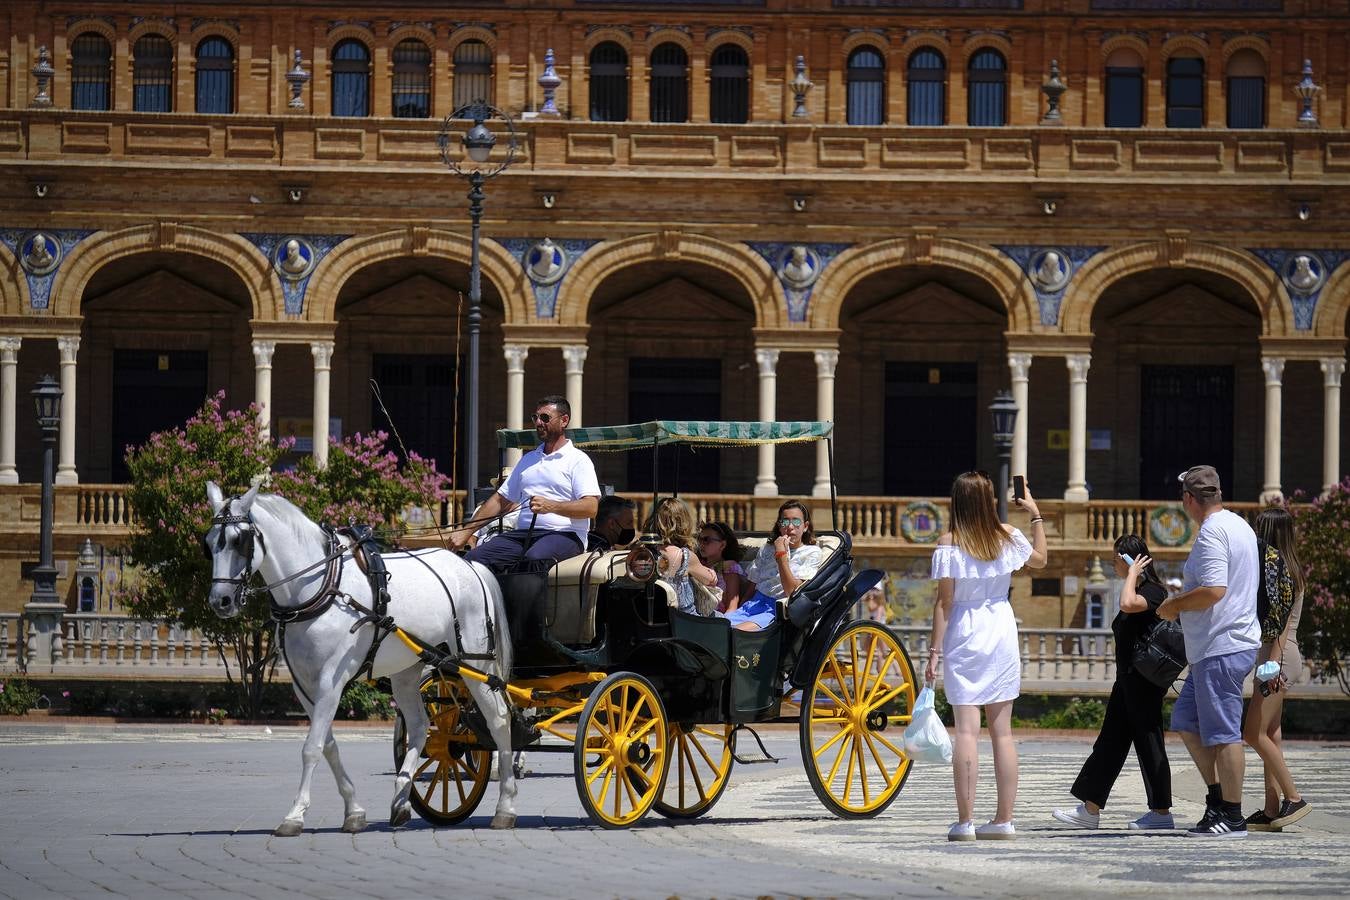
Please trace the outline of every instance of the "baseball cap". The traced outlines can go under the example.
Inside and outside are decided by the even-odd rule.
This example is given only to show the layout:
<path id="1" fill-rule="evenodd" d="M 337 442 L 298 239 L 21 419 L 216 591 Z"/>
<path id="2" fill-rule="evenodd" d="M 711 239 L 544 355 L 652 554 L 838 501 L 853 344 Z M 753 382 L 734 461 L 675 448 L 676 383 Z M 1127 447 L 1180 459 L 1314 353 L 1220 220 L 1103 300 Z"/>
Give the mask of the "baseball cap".
<path id="1" fill-rule="evenodd" d="M 1206 465 L 1194 466 L 1177 476 L 1182 486 L 1182 490 L 1198 497 L 1211 497 L 1217 495 L 1221 489 L 1219 476 L 1214 467 Z"/>

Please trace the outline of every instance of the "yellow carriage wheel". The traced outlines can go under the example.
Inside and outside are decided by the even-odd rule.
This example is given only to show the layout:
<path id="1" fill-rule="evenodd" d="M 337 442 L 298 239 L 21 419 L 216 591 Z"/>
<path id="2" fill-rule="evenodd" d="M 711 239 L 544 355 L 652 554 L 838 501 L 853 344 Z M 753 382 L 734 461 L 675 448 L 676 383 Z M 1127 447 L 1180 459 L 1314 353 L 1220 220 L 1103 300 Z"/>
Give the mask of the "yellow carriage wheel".
<path id="1" fill-rule="evenodd" d="M 602 681 L 590 695 L 579 717 L 574 748 L 574 775 L 580 801 L 591 819 L 605 828 L 627 827 L 640 820 L 660 797 L 666 773 L 669 729 L 663 705 L 650 680 L 633 673 L 616 673 Z"/>
<path id="2" fill-rule="evenodd" d="M 473 702 L 462 681 L 436 675 L 426 680 L 422 687 L 422 698 L 430 722 L 428 735 L 421 759 L 414 770 L 410 800 L 413 807 L 422 818 L 436 825 L 454 825 L 469 817 L 482 799 L 491 775 L 493 753 L 481 748 L 476 737 L 465 722 L 465 707 Z"/>
<path id="3" fill-rule="evenodd" d="M 694 818 L 706 812 L 716 804 L 727 786 L 734 763 L 734 725 L 693 725 L 673 723 L 670 729 L 670 741 L 667 747 L 668 772 L 664 789 L 655 804 L 656 812 L 670 818 Z"/>
<path id="4" fill-rule="evenodd" d="M 890 631 L 872 622 L 857 622 L 844 629 L 830 645 L 804 695 L 800 716 L 801 753 L 808 778 L 821 803 L 837 815 L 846 818 L 865 818 L 877 815 L 891 804 L 908 778 L 912 761 L 903 749 L 903 731 L 910 721 L 916 694 L 913 666 L 905 650 Z"/>

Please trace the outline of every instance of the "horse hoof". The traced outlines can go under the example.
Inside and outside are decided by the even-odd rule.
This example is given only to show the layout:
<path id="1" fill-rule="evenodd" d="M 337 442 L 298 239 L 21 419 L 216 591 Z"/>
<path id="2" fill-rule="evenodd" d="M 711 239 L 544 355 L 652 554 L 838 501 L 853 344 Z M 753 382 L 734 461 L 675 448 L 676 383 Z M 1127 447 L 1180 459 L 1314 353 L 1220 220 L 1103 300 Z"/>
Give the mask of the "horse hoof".
<path id="1" fill-rule="evenodd" d="M 343 832 L 355 834 L 365 830 L 367 826 L 367 821 L 364 812 L 360 812 L 347 816 L 344 821 L 342 828 Z"/>
<path id="2" fill-rule="evenodd" d="M 513 829 L 515 826 L 517 816 L 513 813 L 497 813 L 493 818 L 490 824 L 491 829 Z"/>
<path id="3" fill-rule="evenodd" d="M 411 819 L 412 815 L 410 806 L 406 805 L 391 810 L 390 823 L 390 828 L 399 828 L 409 823 Z"/>
<path id="4" fill-rule="evenodd" d="M 286 819 L 274 830 L 273 835 L 279 837 L 291 837 L 300 835 L 303 830 L 303 822 L 299 820 Z"/>

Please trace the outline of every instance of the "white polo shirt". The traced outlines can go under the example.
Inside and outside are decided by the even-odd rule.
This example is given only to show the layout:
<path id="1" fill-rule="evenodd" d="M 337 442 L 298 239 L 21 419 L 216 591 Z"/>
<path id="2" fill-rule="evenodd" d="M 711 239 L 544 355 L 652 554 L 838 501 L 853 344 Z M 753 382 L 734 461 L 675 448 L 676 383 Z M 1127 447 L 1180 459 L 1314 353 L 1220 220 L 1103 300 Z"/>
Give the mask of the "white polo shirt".
<path id="1" fill-rule="evenodd" d="M 533 496 L 563 502 L 571 502 L 590 496 L 598 497 L 601 492 L 593 464 L 588 455 L 576 448 L 570 440 L 564 440 L 556 451 L 545 454 L 542 444 L 524 454 L 498 492 L 506 499 L 524 507 Z M 573 519 L 554 513 L 535 515 L 523 507 L 515 528 L 525 530 L 532 527 L 545 530 L 574 532 L 584 548 L 586 543 L 590 519 Z"/>
<path id="2" fill-rule="evenodd" d="M 1181 612 L 1180 617 L 1188 661 L 1194 663 L 1207 658 L 1258 648 L 1260 644 L 1260 625 L 1255 612 L 1259 575 L 1258 545 L 1254 532 L 1243 518 L 1226 509 L 1212 513 L 1204 519 L 1183 569 L 1184 589 L 1188 591 L 1200 586 L 1226 587 L 1225 594 L 1217 603 L 1203 610 Z"/>

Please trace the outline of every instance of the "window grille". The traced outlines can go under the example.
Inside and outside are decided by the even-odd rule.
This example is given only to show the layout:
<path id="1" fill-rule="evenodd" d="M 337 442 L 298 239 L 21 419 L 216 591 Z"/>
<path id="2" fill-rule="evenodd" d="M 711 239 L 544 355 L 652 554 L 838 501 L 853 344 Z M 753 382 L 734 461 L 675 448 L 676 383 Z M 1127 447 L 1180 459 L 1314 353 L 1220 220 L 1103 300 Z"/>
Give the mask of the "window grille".
<path id="1" fill-rule="evenodd" d="M 689 118 L 688 58 L 686 52 L 680 45 L 668 42 L 660 45 L 654 49 L 651 56 L 650 97 L 650 118 L 652 122 L 687 122 Z"/>
<path id="2" fill-rule="evenodd" d="M 711 59 L 711 87 L 710 118 L 713 123 L 743 124 L 749 121 L 749 65 L 748 56 L 742 48 L 734 44 L 724 44 L 715 50 Z"/>
<path id="3" fill-rule="evenodd" d="M 362 117 L 370 115 L 370 54 L 368 48 L 357 39 L 342 40 L 334 49 L 332 67 L 332 115 L 346 117 Z"/>
<path id="4" fill-rule="evenodd" d="M 196 93 L 195 108 L 197 113 L 226 114 L 234 112 L 234 49 L 228 41 L 220 37 L 208 37 L 198 45 L 196 55 Z"/>
<path id="5" fill-rule="evenodd" d="M 105 111 L 111 109 L 111 45 L 104 37 L 96 33 L 86 33 L 78 36 L 72 43 L 71 108 L 78 110 L 96 110 Z"/>
<path id="6" fill-rule="evenodd" d="M 392 52 L 393 68 L 392 99 L 394 116 L 404 118 L 425 118 L 430 116 L 431 106 L 431 53 L 426 44 L 417 39 L 407 39 L 397 44 Z"/>
<path id="7" fill-rule="evenodd" d="M 1192 57 L 1172 57 L 1167 64 L 1166 99 L 1166 126 L 1177 128 L 1199 128 L 1204 126 L 1204 64 L 1201 59 Z"/>
<path id="8" fill-rule="evenodd" d="M 879 125 L 885 123 L 885 64 L 881 52 L 870 46 L 856 48 L 849 56 L 847 65 L 846 122 L 852 125 Z"/>
<path id="9" fill-rule="evenodd" d="M 625 121 L 628 117 L 628 55 L 622 46 L 612 41 L 599 43 L 591 52 L 589 63 L 589 98 L 590 118 L 595 121 Z"/>
<path id="10" fill-rule="evenodd" d="M 456 108 L 479 101 L 492 102 L 492 50 L 485 42 L 474 40 L 462 42 L 455 50 L 454 61 L 453 101 Z"/>
<path id="11" fill-rule="evenodd" d="M 171 112 L 173 88 L 173 47 L 169 40 L 159 34 L 149 34 L 136 41 L 133 50 L 133 110 L 147 112 Z"/>
<path id="12" fill-rule="evenodd" d="M 1007 125 L 1007 73 L 1005 60 L 1001 53 L 992 49 L 978 50 L 970 59 L 968 76 L 968 124 L 972 126 L 996 127 Z"/>
<path id="13" fill-rule="evenodd" d="M 946 66 L 944 57 L 936 49 L 924 47 L 917 50 L 910 56 L 907 67 L 907 123 L 913 126 L 940 126 L 946 124 Z"/>

